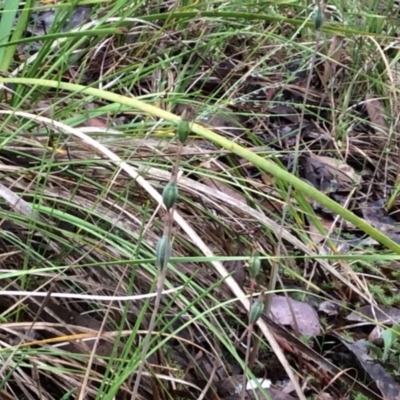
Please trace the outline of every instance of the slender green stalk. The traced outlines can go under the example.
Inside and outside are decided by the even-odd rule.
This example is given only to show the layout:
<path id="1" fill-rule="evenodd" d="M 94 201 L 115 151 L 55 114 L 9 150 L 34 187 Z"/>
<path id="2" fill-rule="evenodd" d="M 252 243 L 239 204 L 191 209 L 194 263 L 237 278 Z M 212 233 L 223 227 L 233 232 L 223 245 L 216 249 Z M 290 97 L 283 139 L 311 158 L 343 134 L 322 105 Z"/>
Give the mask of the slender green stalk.
<path id="1" fill-rule="evenodd" d="M 242 157 L 255 166 L 273 175 L 277 179 L 292 185 L 296 189 L 300 191 L 305 195 L 318 202 L 343 218 L 395 253 L 400 254 L 400 245 L 372 226 L 367 222 L 325 195 L 315 188 L 268 160 L 237 144 L 217 134 L 197 123 L 193 123 L 191 126 L 192 131 L 202 137 Z M 181 121 L 180 117 L 162 109 L 146 103 L 136 98 L 131 98 L 116 94 L 103 90 L 70 83 L 39 79 L 17 78 L 6 78 L 0 77 L 0 83 L 9 83 L 49 87 L 87 95 L 134 108 L 140 110 L 158 118 L 162 118 L 173 123 L 177 124 Z"/>
<path id="2" fill-rule="evenodd" d="M 0 45 L 6 44 L 9 42 L 12 30 L 17 14 L 20 2 L 20 0 L 5 0 L 4 7 L 1 14 L 0 25 Z M 11 52 L 5 47 L 0 47 L 0 71 L 5 72 L 7 71 L 12 59 L 13 52 Z"/>
<path id="3" fill-rule="evenodd" d="M 166 211 L 164 221 L 165 225 L 163 235 L 158 244 L 156 251 L 156 262 L 159 272 L 157 279 L 156 298 L 147 333 L 145 337 L 138 372 L 137 370 L 136 378 L 132 394 L 131 399 L 135 400 L 137 395 L 146 360 L 151 338 L 159 311 L 161 302 L 162 292 L 166 276 L 168 263 L 171 255 L 172 243 L 173 214 L 178 196 L 177 185 L 177 180 L 180 155 L 183 147 L 183 143 L 186 139 L 190 131 L 189 123 L 185 125 L 181 131 L 178 124 L 177 135 L 181 142 L 175 162 L 172 168 L 170 181 L 163 190 L 163 201 Z"/>
<path id="4" fill-rule="evenodd" d="M 31 10 L 35 4 L 35 0 L 27 0 L 25 5 L 19 17 L 14 31 L 7 46 L 5 51 L 4 58 L 1 62 L 1 67 L 3 71 L 7 71 L 14 57 L 17 46 L 25 31 L 27 26 Z M 16 3 L 16 1 L 13 2 Z"/>
<path id="5" fill-rule="evenodd" d="M 279 15 L 273 15 L 266 13 L 253 13 L 224 11 L 202 11 L 201 14 L 204 18 L 238 19 L 243 20 L 266 21 L 289 24 L 293 26 L 304 26 L 304 20 L 300 19 L 290 18 Z M 336 25 L 330 26 L 329 24 L 325 24 L 321 30 L 325 32 L 331 32 L 335 34 L 350 35 L 364 35 L 384 39 L 390 39 L 390 37 L 384 34 L 358 30 Z M 198 11 L 187 11 L 181 12 L 176 12 L 165 13 L 146 15 L 141 18 L 145 21 L 170 20 L 177 19 L 193 19 L 198 17 Z M 313 28 L 314 24 L 311 22 L 305 24 L 308 28 Z"/>

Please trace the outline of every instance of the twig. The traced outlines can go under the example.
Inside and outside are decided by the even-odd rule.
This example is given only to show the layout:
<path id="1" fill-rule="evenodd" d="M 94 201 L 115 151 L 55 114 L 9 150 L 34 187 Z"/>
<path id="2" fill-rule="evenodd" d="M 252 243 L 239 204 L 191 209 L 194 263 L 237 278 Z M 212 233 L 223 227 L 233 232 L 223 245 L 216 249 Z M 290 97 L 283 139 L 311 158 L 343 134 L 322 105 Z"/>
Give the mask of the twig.
<path id="1" fill-rule="evenodd" d="M 187 136 L 189 132 L 189 124 L 185 125 L 184 127 L 178 126 L 178 137 L 181 142 L 176 159 L 171 171 L 171 177 L 170 181 L 164 189 L 163 196 L 163 202 L 166 209 L 165 220 L 165 225 L 163 235 L 157 246 L 156 255 L 156 263 L 160 270 L 160 273 L 157 280 L 155 305 L 154 306 L 147 333 L 144 340 L 141 357 L 131 398 L 132 400 L 136 399 L 148 352 L 151 338 L 160 306 L 161 300 L 167 269 L 168 262 L 171 254 L 172 245 L 171 244 L 173 223 L 174 219 L 173 215 L 178 194 L 177 191 L 177 181 L 180 157 L 183 147 L 184 140 L 181 140 L 180 129 L 184 130 L 183 134 Z"/>

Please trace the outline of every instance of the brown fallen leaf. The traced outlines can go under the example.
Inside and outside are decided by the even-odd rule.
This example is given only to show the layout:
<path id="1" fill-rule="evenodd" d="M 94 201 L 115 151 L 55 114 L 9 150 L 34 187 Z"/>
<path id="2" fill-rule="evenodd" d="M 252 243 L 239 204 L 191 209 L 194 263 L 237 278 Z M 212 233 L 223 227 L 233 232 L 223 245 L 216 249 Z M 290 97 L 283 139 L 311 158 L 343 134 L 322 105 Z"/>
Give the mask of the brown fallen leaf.
<path id="1" fill-rule="evenodd" d="M 327 57 L 323 65 L 324 69 L 322 74 L 320 78 L 322 83 L 325 88 L 329 80 L 335 73 L 337 66 L 342 58 L 343 52 L 343 37 L 335 36 L 329 48 Z"/>
<path id="2" fill-rule="evenodd" d="M 282 349 L 289 354 L 294 354 L 298 357 L 300 353 L 305 360 L 312 361 L 325 376 L 337 377 L 337 381 L 344 383 L 349 387 L 352 387 L 354 391 L 357 391 L 364 394 L 369 399 L 376 399 L 376 392 L 371 388 L 367 387 L 364 383 L 360 382 L 358 374 L 354 376 L 352 369 L 349 375 L 350 370 L 342 369 L 342 366 L 337 366 L 326 358 L 326 357 L 313 349 L 309 344 L 305 344 L 301 339 L 296 337 L 286 329 L 267 316 L 261 316 L 268 324 Z M 334 400 L 339 400 L 336 396 Z"/>
<path id="3" fill-rule="evenodd" d="M 286 120 L 292 123 L 293 124 L 299 124 L 299 117 L 294 107 L 291 106 L 286 104 L 279 104 L 270 108 L 269 109 L 269 113 L 277 115 L 281 118 Z M 293 130 L 292 126 L 287 126 L 285 130 L 283 126 L 281 128 L 281 134 L 285 132 L 292 132 Z M 295 138 L 295 135 L 292 136 Z"/>
<path id="4" fill-rule="evenodd" d="M 391 217 L 386 211 L 385 206 L 385 199 L 379 199 L 371 204 L 365 203 L 361 204 L 361 208 L 362 214 L 364 219 L 377 229 L 383 232 L 393 240 L 400 244 L 400 229 L 396 220 Z"/>
<path id="5" fill-rule="evenodd" d="M 376 327 L 372 330 L 368 336 L 368 341 L 378 346 L 380 346 L 384 344 L 383 338 L 383 334 L 384 330 L 381 326 L 374 326 Z"/>
<path id="6" fill-rule="evenodd" d="M 197 118 L 196 122 L 206 125 L 217 130 L 231 135 L 236 136 L 242 133 L 244 128 L 243 127 L 244 118 L 235 114 L 234 112 L 225 107 L 220 107 L 215 110 L 207 116 Z M 182 104 L 178 104 L 176 107 L 174 112 L 179 115 L 186 113 L 187 105 Z M 192 114 L 199 114 L 199 108 L 197 108 L 190 106 L 193 110 Z"/>
<path id="7" fill-rule="evenodd" d="M 338 190 L 346 190 L 361 182 L 361 177 L 356 173 L 354 169 L 345 162 L 341 160 L 326 156 L 321 156 L 311 153 L 307 160 L 307 174 L 306 178 L 315 185 L 316 184 L 327 187 L 336 184 Z"/>
<path id="8" fill-rule="evenodd" d="M 356 357 L 359 363 L 375 383 L 382 395 L 384 400 L 400 400 L 400 386 L 392 376 L 385 370 L 381 364 L 369 356 L 369 344 L 364 340 L 360 340 L 353 343 L 350 343 L 346 341 L 341 341 Z"/>
<path id="9" fill-rule="evenodd" d="M 106 129 L 108 127 L 107 122 L 105 118 L 94 117 L 88 119 L 86 124 L 84 125 L 87 126 L 95 128 L 104 128 Z"/>
<path id="10" fill-rule="evenodd" d="M 84 328 L 83 333 L 88 329 L 96 331 L 101 330 L 102 322 L 95 319 L 89 315 L 76 312 L 68 309 L 63 306 L 58 305 L 51 301 L 49 301 L 43 311 L 47 314 L 46 319 L 52 321 L 65 323 L 66 327 L 59 329 L 67 335 L 82 332 L 79 328 Z M 83 343 L 79 343 L 72 341 L 67 343 L 60 348 L 65 351 L 85 354 L 91 351 L 95 343 L 95 340 L 90 340 Z M 100 339 L 96 349 L 96 355 L 106 357 L 112 353 L 113 349 L 113 342 L 104 339 Z M 109 327 L 105 327 L 105 331 L 109 329 Z"/>
<path id="11" fill-rule="evenodd" d="M 400 322 L 400 309 L 394 307 L 388 306 L 380 306 L 374 307 L 370 305 L 366 305 L 361 307 L 354 311 L 349 314 L 346 318 L 348 321 L 357 322 L 368 322 L 372 324 L 394 324 Z"/>
<path id="12" fill-rule="evenodd" d="M 316 244 L 320 243 L 326 239 L 326 236 L 321 235 L 321 234 L 315 225 L 310 220 L 309 225 L 309 236 L 312 241 Z M 332 225 L 335 222 L 330 219 L 323 218 L 319 218 L 322 225 L 328 233 L 329 232 L 331 231 Z"/>
<path id="13" fill-rule="evenodd" d="M 243 261 L 235 260 L 233 261 L 227 261 L 225 264 L 226 268 L 229 273 L 232 273 L 232 276 L 235 280 L 239 286 L 243 288 L 244 283 L 246 275 Z"/>
<path id="14" fill-rule="evenodd" d="M 332 302 L 328 300 L 325 301 L 319 304 L 318 310 L 323 313 L 330 316 L 335 316 L 339 314 L 339 306 L 335 303 Z"/>
<path id="15" fill-rule="evenodd" d="M 210 178 L 205 178 L 200 181 L 204 184 L 214 188 L 229 196 L 238 201 L 246 204 L 246 200 L 245 197 L 238 192 L 223 183 L 216 179 Z"/>
<path id="16" fill-rule="evenodd" d="M 387 129 L 387 123 L 385 119 L 386 112 L 382 104 L 378 99 L 370 94 L 366 96 L 365 104 L 368 115 L 370 120 L 375 127 L 379 129 L 380 128 Z"/>
<path id="17" fill-rule="evenodd" d="M 308 336 L 317 336 L 321 334 L 321 327 L 318 315 L 314 309 L 309 304 L 302 302 L 283 296 L 274 295 L 271 298 L 269 317 L 277 323 L 281 325 L 289 325 L 294 329 L 296 326 L 300 334 Z"/>

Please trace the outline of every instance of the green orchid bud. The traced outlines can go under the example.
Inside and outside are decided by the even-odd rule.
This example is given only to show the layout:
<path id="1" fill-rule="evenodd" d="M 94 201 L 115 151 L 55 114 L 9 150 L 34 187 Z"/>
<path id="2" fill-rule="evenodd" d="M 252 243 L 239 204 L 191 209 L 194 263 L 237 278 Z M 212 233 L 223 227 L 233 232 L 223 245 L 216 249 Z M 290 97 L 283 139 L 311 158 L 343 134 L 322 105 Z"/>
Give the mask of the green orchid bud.
<path id="1" fill-rule="evenodd" d="M 250 279 L 255 280 L 256 280 L 257 277 L 260 271 L 261 263 L 260 257 L 258 255 L 254 255 L 250 258 L 249 263 L 249 271 Z"/>
<path id="2" fill-rule="evenodd" d="M 314 20 L 314 26 L 316 30 L 320 30 L 324 22 L 324 9 L 323 5 L 319 4 L 315 13 Z"/>
<path id="3" fill-rule="evenodd" d="M 256 300 L 252 305 L 251 307 L 249 319 L 250 324 L 253 325 L 256 323 L 263 313 L 264 309 L 264 302 L 261 300 Z"/>
<path id="4" fill-rule="evenodd" d="M 159 241 L 156 247 L 156 263 L 159 269 L 163 269 L 167 264 L 170 258 L 172 251 L 172 244 L 171 244 L 167 235 L 163 235 L 161 239 Z"/>
<path id="5" fill-rule="evenodd" d="M 178 196 L 178 189 L 176 183 L 172 182 L 169 182 L 165 187 L 162 194 L 163 202 L 167 210 L 170 210 L 175 204 L 177 200 Z"/>
<path id="6" fill-rule="evenodd" d="M 190 132 L 191 131 L 189 121 L 183 119 L 178 123 L 177 127 L 176 132 L 179 142 L 180 141 L 183 145 L 187 139 Z"/>

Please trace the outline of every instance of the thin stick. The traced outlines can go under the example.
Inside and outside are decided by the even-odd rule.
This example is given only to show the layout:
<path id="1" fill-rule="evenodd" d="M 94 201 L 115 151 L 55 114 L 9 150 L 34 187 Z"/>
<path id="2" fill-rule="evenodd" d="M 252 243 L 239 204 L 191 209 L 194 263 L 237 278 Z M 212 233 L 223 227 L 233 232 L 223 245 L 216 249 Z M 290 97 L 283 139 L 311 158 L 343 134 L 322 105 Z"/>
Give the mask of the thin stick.
<path id="1" fill-rule="evenodd" d="M 136 376 L 134 387 L 132 393 L 131 399 L 135 400 L 136 398 L 148 352 L 151 338 L 160 305 L 167 269 L 169 258 L 164 256 L 163 261 L 163 265 L 160 266 L 161 270 L 157 280 L 155 305 L 151 317 L 147 333 L 144 340 L 140 363 Z M 170 210 L 166 210 L 164 234 L 167 238 L 169 243 L 171 243 L 173 220 L 174 206 Z M 174 164 L 172 168 L 170 184 L 176 184 L 177 180 L 180 155 L 184 146 L 181 144 Z"/>

